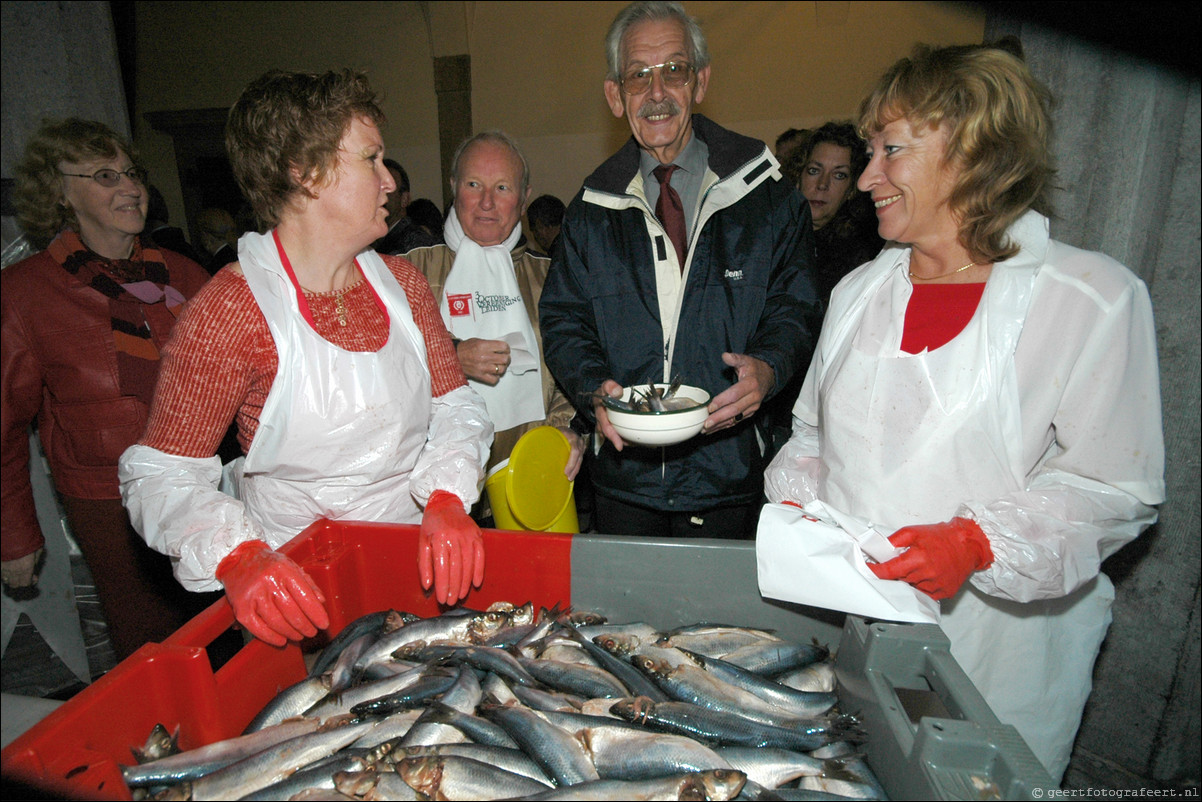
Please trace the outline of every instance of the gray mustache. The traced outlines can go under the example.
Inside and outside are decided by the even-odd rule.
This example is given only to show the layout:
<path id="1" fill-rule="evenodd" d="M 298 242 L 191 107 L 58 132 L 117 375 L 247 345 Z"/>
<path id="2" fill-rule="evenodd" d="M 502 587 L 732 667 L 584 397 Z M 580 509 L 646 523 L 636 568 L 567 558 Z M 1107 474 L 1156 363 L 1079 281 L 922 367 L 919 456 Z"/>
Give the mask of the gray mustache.
<path id="1" fill-rule="evenodd" d="M 680 107 L 672 98 L 666 98 L 658 102 L 649 101 L 639 109 L 637 117 L 642 118 L 661 114 L 674 115 L 680 113 Z"/>

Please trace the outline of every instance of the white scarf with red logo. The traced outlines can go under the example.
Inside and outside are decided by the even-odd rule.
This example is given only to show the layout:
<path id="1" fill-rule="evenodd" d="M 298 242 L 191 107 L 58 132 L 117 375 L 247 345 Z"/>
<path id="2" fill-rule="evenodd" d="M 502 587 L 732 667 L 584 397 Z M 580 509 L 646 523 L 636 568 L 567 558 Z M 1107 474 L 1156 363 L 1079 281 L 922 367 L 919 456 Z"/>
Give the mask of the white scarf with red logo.
<path id="1" fill-rule="evenodd" d="M 470 384 L 485 400 L 489 414 L 497 431 L 503 431 L 528 422 L 544 420 L 546 415 L 542 394 L 542 380 L 537 341 L 517 280 L 511 252 L 521 237 L 520 221 L 506 240 L 498 245 L 483 247 L 465 235 L 453 207 L 447 219 L 444 234 L 447 244 L 456 255 L 446 280 L 439 308 L 448 329 L 456 340 L 475 338 L 504 341 L 510 345 L 511 364 L 495 387 L 471 380 Z"/>

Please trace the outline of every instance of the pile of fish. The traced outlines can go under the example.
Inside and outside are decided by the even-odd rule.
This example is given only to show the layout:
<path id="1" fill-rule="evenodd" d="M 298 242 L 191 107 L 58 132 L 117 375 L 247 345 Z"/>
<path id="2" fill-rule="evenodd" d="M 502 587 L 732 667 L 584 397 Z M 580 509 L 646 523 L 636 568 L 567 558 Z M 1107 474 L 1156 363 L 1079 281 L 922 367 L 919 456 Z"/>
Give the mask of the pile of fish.
<path id="1" fill-rule="evenodd" d="M 180 753 L 161 724 L 135 756 L 140 763 L 122 768 L 136 799 L 423 799 L 883 799 L 886 795 L 855 746 L 863 737 L 855 717 L 835 711 L 834 667 L 826 647 L 784 641 L 764 630 L 700 624 L 663 633 L 645 624 L 608 624 L 600 615 L 533 608 L 500 603 L 485 611 L 458 609 L 427 620 L 391 610 L 369 614 L 349 624 L 314 661 L 308 677 L 277 694 L 238 737 Z"/>

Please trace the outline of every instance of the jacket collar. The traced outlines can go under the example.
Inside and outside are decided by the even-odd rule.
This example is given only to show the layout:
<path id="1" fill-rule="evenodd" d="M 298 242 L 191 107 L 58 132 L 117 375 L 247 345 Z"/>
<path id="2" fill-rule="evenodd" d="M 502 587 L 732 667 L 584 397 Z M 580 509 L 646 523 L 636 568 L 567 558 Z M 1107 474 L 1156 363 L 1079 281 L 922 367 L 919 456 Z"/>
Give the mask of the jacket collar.
<path id="1" fill-rule="evenodd" d="M 707 145 L 709 152 L 708 168 L 717 175 L 719 181 L 724 180 L 747 166 L 749 162 L 768 155 L 764 142 L 727 130 L 700 114 L 693 114 L 693 134 Z M 584 182 L 585 188 L 616 195 L 624 195 L 633 178 L 639 170 L 639 145 L 632 135 L 623 147 L 593 172 Z"/>

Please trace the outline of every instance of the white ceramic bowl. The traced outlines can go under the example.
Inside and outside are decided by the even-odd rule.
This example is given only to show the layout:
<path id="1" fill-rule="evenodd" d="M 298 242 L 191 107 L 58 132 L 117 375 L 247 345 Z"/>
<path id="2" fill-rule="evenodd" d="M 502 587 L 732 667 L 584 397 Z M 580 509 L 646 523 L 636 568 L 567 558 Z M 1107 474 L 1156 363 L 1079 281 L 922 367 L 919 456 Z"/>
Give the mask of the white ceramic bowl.
<path id="1" fill-rule="evenodd" d="M 708 416 L 707 406 L 711 396 L 703 389 L 683 385 L 678 388 L 675 397 L 689 399 L 696 402 L 696 406 L 684 409 L 659 412 L 627 412 L 606 407 L 610 422 L 626 442 L 646 446 L 663 446 L 681 443 L 695 436 L 701 429 Z M 630 401 L 633 389 L 645 394 L 649 389 L 649 385 L 640 385 L 633 388 L 625 388 L 622 397 L 622 401 Z M 657 388 L 667 389 L 668 384 L 655 384 Z"/>

